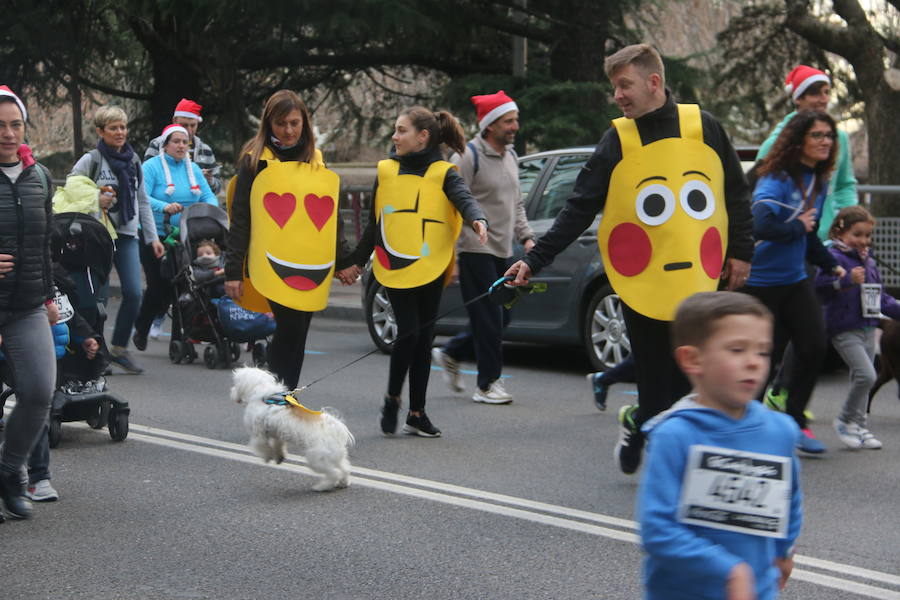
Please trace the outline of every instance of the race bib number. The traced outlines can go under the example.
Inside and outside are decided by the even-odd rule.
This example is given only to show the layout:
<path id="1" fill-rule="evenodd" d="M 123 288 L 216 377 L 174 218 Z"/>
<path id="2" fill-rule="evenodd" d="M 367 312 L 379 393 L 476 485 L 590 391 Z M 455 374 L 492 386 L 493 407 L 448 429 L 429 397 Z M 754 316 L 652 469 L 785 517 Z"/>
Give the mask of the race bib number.
<path id="1" fill-rule="evenodd" d="M 74 315 L 74 309 L 67 295 L 61 293 L 57 291 L 53 301 L 57 306 L 59 314 L 59 323 L 63 323 L 69 321 Z"/>
<path id="2" fill-rule="evenodd" d="M 882 285 L 877 283 L 861 283 L 861 296 L 862 316 L 865 318 L 880 318 L 881 314 L 881 301 Z"/>
<path id="3" fill-rule="evenodd" d="M 790 510 L 791 488 L 791 466 L 789 457 L 739 451 L 709 446 L 696 445 L 691 447 L 678 512 L 678 520 L 682 523 L 767 537 L 782 538 L 786 536 Z"/>

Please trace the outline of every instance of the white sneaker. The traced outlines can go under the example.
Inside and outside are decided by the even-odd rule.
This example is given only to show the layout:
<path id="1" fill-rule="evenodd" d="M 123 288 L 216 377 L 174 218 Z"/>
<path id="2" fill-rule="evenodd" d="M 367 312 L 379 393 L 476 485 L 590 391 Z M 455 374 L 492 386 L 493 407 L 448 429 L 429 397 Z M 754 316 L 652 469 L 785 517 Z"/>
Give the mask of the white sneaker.
<path id="1" fill-rule="evenodd" d="M 442 368 L 442 376 L 444 380 L 453 392 L 458 393 L 463 392 L 465 388 L 460 375 L 458 362 L 439 347 L 432 348 L 432 358 L 437 365 Z"/>
<path id="2" fill-rule="evenodd" d="M 841 442 L 848 447 L 854 449 L 859 449 L 863 447 L 863 442 L 860 433 L 860 427 L 854 423 L 847 423 L 838 418 L 833 421 L 833 426 Z"/>
<path id="3" fill-rule="evenodd" d="M 475 402 L 491 404 L 508 404 L 512 402 L 512 396 L 504 388 L 501 380 L 499 379 L 493 382 L 487 390 L 476 389 L 476 391 L 472 398 Z"/>
<path id="4" fill-rule="evenodd" d="M 154 319 L 154 320 L 149 331 L 149 337 L 154 340 L 158 340 L 162 333 L 163 326 L 165 321 L 165 316 Z"/>
<path id="5" fill-rule="evenodd" d="M 39 481 L 32 485 L 29 485 L 26 490 L 26 497 L 35 502 L 51 502 L 59 499 L 59 494 L 52 486 L 49 480 L 45 479 Z"/>
<path id="6" fill-rule="evenodd" d="M 859 428 L 861 443 L 861 447 L 864 449 L 871 449 L 876 450 L 882 448 L 882 443 L 877 439 L 874 436 L 870 431 L 864 428 Z"/>

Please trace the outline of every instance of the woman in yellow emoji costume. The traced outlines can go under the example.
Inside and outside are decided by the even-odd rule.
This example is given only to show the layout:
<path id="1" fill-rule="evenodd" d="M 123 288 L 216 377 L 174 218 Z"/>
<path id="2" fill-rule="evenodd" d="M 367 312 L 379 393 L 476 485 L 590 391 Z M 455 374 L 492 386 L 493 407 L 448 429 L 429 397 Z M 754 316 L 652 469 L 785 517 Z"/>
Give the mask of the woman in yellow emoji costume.
<path id="1" fill-rule="evenodd" d="M 614 100 L 624 114 L 604 134 L 576 182 L 574 191 L 552 227 L 529 253 L 507 271 L 515 285 L 522 285 L 592 225 L 598 212 L 603 211 L 597 237 L 607 277 L 621 303 L 637 371 L 638 405 L 621 407 L 619 417 L 623 430 L 614 457 L 623 473 L 632 474 L 639 468 L 645 439 L 640 426 L 690 391 L 690 385 L 673 359 L 669 337 L 670 324 L 679 303 L 693 293 L 716 289 L 722 279 L 731 290 L 745 283 L 754 251 L 748 187 L 738 158 L 725 131 L 715 119 L 695 105 L 679 105 L 666 88 L 663 63 L 657 51 L 645 43 L 625 47 L 606 59 L 604 68 L 615 90 Z"/>
<path id="2" fill-rule="evenodd" d="M 256 135 L 243 146 L 236 176 L 228 187 L 230 224 L 225 272 L 226 293 L 245 308 L 259 312 L 273 312 L 277 326 L 270 347 L 270 368 L 290 390 L 297 387 L 302 366 L 308 329 L 313 312 L 326 308 L 331 277 L 339 277 L 344 284 L 354 282 L 360 270 L 353 263 L 349 247 L 343 241 L 338 210 L 339 176 L 325 167 L 320 151 L 315 148 L 315 139 L 309 111 L 298 95 L 290 90 L 280 90 L 269 98 L 264 108 Z"/>
<path id="3" fill-rule="evenodd" d="M 364 265 L 374 250 L 372 265 L 375 277 L 386 289 L 398 326 L 397 339 L 391 353 L 388 388 L 382 409 L 381 428 L 385 434 L 395 434 L 404 380 L 409 374 L 409 412 L 403 429 L 408 433 L 425 437 L 438 437 L 442 433 L 430 421 L 424 410 L 430 367 L 434 324 L 444 287 L 454 267 L 454 249 L 463 219 L 470 224 L 483 245 L 487 239 L 487 224 L 482 211 L 453 164 L 444 160 L 440 150 L 441 143 L 461 154 L 465 149 L 465 137 L 455 117 L 447 111 L 434 112 L 422 107 L 411 107 L 397 117 L 392 138 L 394 145 L 390 158 L 379 162 L 373 204 L 370 210 L 370 221 L 355 252 L 356 265 Z"/>

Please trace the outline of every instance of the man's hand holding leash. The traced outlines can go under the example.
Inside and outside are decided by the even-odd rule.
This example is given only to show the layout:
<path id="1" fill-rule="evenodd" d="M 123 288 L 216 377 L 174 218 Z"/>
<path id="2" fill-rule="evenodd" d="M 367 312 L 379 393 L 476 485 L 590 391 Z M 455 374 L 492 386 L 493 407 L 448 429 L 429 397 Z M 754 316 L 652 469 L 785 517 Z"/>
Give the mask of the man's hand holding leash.
<path id="1" fill-rule="evenodd" d="M 508 283 L 508 285 L 515 286 L 520 286 L 527 285 L 532 273 L 530 268 L 524 261 L 520 260 L 509 267 L 504 276 L 513 278 Z"/>

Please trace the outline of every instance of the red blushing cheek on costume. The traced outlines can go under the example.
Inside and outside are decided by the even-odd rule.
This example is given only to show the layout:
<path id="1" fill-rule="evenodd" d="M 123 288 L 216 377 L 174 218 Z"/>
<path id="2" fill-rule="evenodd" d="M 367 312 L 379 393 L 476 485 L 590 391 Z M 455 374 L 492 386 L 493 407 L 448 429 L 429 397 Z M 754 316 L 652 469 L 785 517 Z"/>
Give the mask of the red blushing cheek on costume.
<path id="1" fill-rule="evenodd" d="M 722 251 L 721 236 L 716 228 L 710 227 L 704 234 L 701 241 L 700 250 L 701 263 L 705 272 L 709 278 L 716 279 L 720 276 L 723 264 L 723 256 Z"/>
<path id="2" fill-rule="evenodd" d="M 631 223 L 623 223 L 614 227 L 610 234 L 607 247 L 609 260 L 615 270 L 625 276 L 634 276 L 644 271 L 649 263 L 652 255 L 652 246 L 648 235 L 638 225 Z"/>

